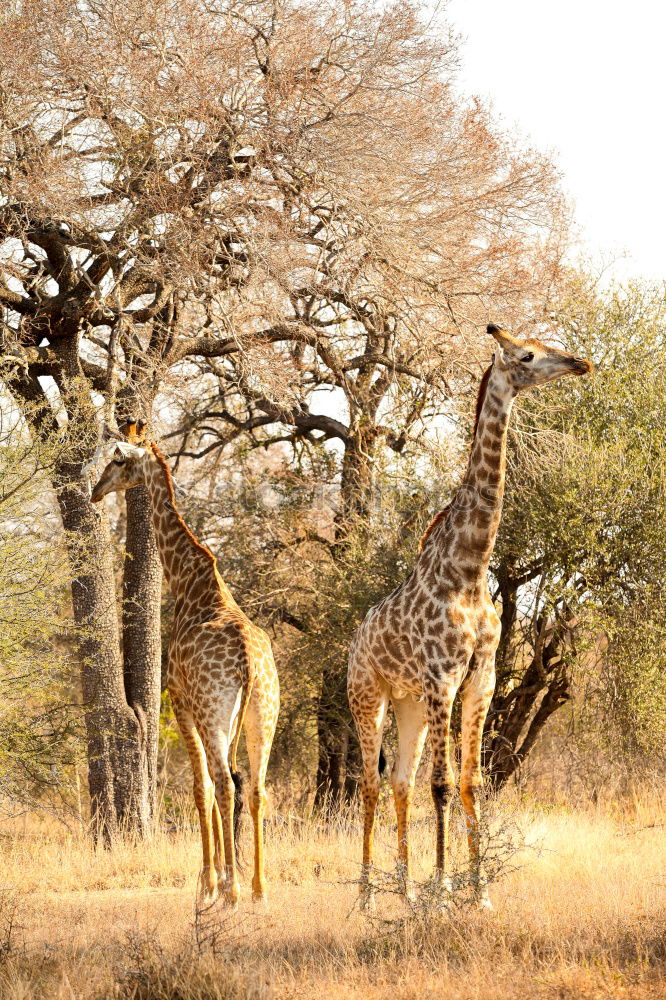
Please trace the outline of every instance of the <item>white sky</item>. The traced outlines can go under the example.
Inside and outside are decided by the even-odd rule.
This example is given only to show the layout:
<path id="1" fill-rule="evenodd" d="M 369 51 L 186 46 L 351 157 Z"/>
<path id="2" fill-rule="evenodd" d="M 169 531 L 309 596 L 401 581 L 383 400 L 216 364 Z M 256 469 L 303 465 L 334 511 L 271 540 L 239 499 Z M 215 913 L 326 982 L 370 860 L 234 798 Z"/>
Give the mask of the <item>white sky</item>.
<path id="1" fill-rule="evenodd" d="M 557 0 L 556 4 L 535 0 L 449 0 L 446 17 L 463 37 L 460 89 L 490 100 L 496 115 L 542 150 L 553 151 L 564 176 L 564 188 L 573 200 L 586 250 L 596 258 L 626 252 L 630 256 L 615 267 L 614 274 L 620 278 L 637 276 L 666 280 L 666 6 L 659 0 L 606 0 Z"/>

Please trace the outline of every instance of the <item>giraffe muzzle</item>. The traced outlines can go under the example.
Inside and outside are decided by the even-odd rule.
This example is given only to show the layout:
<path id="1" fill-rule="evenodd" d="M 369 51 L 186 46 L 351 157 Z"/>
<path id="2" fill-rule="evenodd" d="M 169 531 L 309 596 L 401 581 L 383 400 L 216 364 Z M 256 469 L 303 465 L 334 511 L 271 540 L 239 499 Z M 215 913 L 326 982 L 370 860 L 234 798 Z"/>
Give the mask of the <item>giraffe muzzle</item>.
<path id="1" fill-rule="evenodd" d="M 573 371 L 573 373 L 582 375 L 592 373 L 593 371 L 593 364 L 588 360 L 575 357 L 571 359 L 571 364 Z"/>

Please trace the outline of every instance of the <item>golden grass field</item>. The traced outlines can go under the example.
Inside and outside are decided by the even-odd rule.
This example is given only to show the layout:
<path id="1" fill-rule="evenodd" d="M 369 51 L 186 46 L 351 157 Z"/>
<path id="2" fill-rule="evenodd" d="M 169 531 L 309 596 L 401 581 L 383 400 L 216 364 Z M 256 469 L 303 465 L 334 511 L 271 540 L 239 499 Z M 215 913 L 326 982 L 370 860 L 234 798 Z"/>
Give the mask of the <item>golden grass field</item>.
<path id="1" fill-rule="evenodd" d="M 240 909 L 232 915 L 217 907 L 195 925 L 194 906 L 199 857 L 197 829 L 159 833 L 152 844 L 93 851 L 84 834 L 72 834 L 54 820 L 25 818 L 0 826 L 2 886 L 0 897 L 0 997 L 13 999 L 118 997 L 157 1000 L 267 1000 L 272 997 L 389 1000 L 552 998 L 621 998 L 666 997 L 666 801 L 643 793 L 621 807 L 574 812 L 570 808 L 499 804 L 491 823 L 502 824 L 508 814 L 525 841 L 511 871 L 490 888 L 495 912 L 410 913 L 391 897 L 380 896 L 374 919 L 363 917 L 355 907 L 360 845 L 358 817 L 351 815 L 333 829 L 277 813 L 267 823 L 270 900 L 268 911 L 255 911 L 249 899 L 249 873 L 245 871 Z M 426 877 L 433 857 L 432 826 L 426 793 L 422 789 L 412 834 L 418 879 Z M 378 836 L 378 865 L 389 871 L 393 862 L 395 835 L 391 804 L 384 792 Z M 460 819 L 453 817 L 454 852 L 463 850 Z M 245 824 L 245 853 L 249 855 L 249 825 Z"/>

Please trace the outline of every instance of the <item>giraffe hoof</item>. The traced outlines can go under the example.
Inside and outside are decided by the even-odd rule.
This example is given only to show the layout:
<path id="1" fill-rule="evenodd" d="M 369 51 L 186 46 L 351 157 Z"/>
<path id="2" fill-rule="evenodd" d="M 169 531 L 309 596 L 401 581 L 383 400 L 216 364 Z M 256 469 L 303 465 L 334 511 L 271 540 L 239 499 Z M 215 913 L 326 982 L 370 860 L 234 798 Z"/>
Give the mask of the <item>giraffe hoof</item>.
<path id="1" fill-rule="evenodd" d="M 233 911 L 237 909 L 240 895 L 240 887 L 236 884 L 226 888 L 225 888 L 220 897 L 222 904 L 228 910 Z"/>
<path id="2" fill-rule="evenodd" d="M 219 893 L 219 883 L 217 879 L 204 876 L 199 886 L 198 897 L 199 905 L 203 908 L 211 907 L 217 900 Z"/>
<path id="3" fill-rule="evenodd" d="M 268 909 L 268 901 L 266 891 L 256 892 L 253 891 L 252 896 L 252 902 L 255 909 L 264 911 Z"/>

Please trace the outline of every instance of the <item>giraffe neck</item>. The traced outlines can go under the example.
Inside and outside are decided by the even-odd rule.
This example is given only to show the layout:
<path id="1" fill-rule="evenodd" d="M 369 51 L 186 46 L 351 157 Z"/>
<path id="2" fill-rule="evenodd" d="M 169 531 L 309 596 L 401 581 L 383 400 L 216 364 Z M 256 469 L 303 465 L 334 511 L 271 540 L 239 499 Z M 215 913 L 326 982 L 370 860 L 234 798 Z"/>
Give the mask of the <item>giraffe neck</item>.
<path id="1" fill-rule="evenodd" d="M 204 545 L 199 542 L 187 527 L 176 506 L 172 483 L 169 476 L 150 450 L 144 459 L 144 481 L 150 497 L 153 524 L 158 548 L 166 579 L 173 594 L 177 598 L 186 592 L 190 593 L 194 585 L 201 596 L 209 589 L 212 603 L 218 603 L 221 597 L 233 600 L 217 571 L 215 558 Z"/>
<path id="2" fill-rule="evenodd" d="M 452 560 L 458 559 L 472 578 L 485 577 L 493 551 L 500 522 L 505 481 L 506 449 L 508 426 L 515 395 L 515 391 L 504 373 L 493 364 L 479 415 L 465 478 L 452 504 L 451 519 L 453 546 L 448 548 Z"/>

